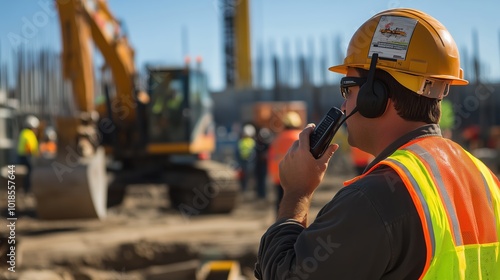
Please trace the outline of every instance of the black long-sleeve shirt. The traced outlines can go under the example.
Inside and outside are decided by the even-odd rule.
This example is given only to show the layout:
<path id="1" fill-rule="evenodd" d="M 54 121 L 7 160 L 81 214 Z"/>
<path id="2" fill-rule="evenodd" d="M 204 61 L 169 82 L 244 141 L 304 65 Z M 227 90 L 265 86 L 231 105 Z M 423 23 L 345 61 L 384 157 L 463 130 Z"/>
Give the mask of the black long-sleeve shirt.
<path id="1" fill-rule="evenodd" d="M 323 207 L 312 224 L 306 228 L 292 219 L 278 221 L 270 227 L 262 237 L 255 269 L 255 276 L 260 279 L 418 279 L 424 267 L 426 258 L 426 247 L 420 219 L 412 200 L 401 179 L 394 170 L 386 166 L 379 166 L 369 174 L 339 191 L 330 202 Z M 386 158 L 405 143 L 420 137 L 442 135 L 438 125 L 426 125 L 403 136 L 388 147 L 369 165 L 367 169 Z"/>

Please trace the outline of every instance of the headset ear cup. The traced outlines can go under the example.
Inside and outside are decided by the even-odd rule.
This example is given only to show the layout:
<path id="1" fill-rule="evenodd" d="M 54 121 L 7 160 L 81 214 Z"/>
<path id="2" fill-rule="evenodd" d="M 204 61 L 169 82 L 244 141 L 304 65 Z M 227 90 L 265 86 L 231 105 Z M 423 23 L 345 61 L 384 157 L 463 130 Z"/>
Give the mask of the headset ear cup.
<path id="1" fill-rule="evenodd" d="M 371 89 L 368 87 L 366 83 L 365 82 L 360 88 L 358 92 L 357 101 L 356 107 L 361 115 L 365 117 L 367 117 L 371 112 L 370 104 L 373 103 L 369 100 L 372 98 L 372 94 L 370 93 Z"/>
<path id="2" fill-rule="evenodd" d="M 377 96 L 377 101 L 378 103 L 374 106 L 376 110 L 377 111 L 376 116 L 377 117 L 381 116 L 385 112 L 387 105 L 389 97 L 389 94 L 386 86 L 385 83 L 379 80 L 375 80 L 373 92 L 374 92 L 375 96 Z"/>
<path id="3" fill-rule="evenodd" d="M 388 94 L 387 89 L 384 83 L 380 81 L 375 79 L 373 82 L 373 87 L 371 88 L 365 84 L 362 86 L 360 88 L 357 99 L 357 107 L 361 115 L 367 118 L 375 118 L 381 116 L 385 111 L 387 105 L 388 99 Z"/>

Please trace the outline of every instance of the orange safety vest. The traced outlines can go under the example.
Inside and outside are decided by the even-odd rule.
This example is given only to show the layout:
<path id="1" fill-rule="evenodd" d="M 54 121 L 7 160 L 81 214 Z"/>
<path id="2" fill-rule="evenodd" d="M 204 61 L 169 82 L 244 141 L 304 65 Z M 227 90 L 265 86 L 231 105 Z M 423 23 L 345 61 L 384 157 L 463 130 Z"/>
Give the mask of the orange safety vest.
<path id="1" fill-rule="evenodd" d="M 348 185 L 365 176 L 381 165 L 387 165 L 396 171 L 406 187 L 420 216 L 426 244 L 427 256 L 426 263 L 420 279 L 500 279 L 500 183 L 497 177 L 480 161 L 457 144 L 442 137 L 433 136 L 416 139 L 403 146 L 386 159 L 378 163 L 364 174 L 344 183 Z"/>
<path id="2" fill-rule="evenodd" d="M 280 184 L 279 175 L 279 165 L 280 161 L 284 158 L 288 150 L 299 137 L 301 130 L 295 129 L 286 129 L 279 133 L 278 136 L 274 139 L 269 148 L 268 156 L 268 172 L 274 184 Z"/>
<path id="3" fill-rule="evenodd" d="M 44 142 L 40 143 L 39 148 L 39 152 L 43 155 L 48 155 L 46 154 L 52 155 L 56 153 L 57 151 L 57 146 L 55 142 L 53 141 L 46 141 L 48 142 Z"/>

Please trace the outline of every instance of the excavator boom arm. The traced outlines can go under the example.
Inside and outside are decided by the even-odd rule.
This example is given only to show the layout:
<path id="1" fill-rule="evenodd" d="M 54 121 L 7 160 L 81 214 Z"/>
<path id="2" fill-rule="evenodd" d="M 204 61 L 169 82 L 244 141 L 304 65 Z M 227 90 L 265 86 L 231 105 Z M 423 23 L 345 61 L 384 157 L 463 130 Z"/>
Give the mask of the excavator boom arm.
<path id="1" fill-rule="evenodd" d="M 94 109 L 94 82 L 93 71 L 91 62 L 92 60 L 90 47 L 88 43 L 90 36 L 90 28 L 81 15 L 81 5 L 80 1 L 55 1 L 59 12 L 60 23 L 62 42 L 62 66 L 64 78 L 72 82 L 73 93 L 77 108 L 80 112 L 92 112 Z"/>
<path id="2" fill-rule="evenodd" d="M 128 114 L 114 118 L 121 121 L 133 121 L 135 104 L 134 99 L 136 71 L 134 61 L 134 51 L 128 42 L 127 38 L 121 31 L 119 21 L 113 16 L 104 0 L 69 0 L 67 1 L 56 1 L 60 19 L 63 45 L 63 62 L 64 76 L 72 82 L 74 95 L 79 111 L 90 112 L 94 110 L 94 83 L 93 62 L 91 52 L 91 42 L 95 43 L 111 71 L 116 91 L 116 96 L 114 100 L 115 106 L 127 107 Z"/>

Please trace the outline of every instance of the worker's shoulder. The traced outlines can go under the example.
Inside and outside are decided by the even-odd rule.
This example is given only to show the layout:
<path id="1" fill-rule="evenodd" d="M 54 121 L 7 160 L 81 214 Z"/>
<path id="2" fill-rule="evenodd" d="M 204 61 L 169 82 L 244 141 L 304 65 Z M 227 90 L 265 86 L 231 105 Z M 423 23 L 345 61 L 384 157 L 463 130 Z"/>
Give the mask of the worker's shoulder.
<path id="1" fill-rule="evenodd" d="M 388 187 L 392 191 L 393 187 L 398 184 L 402 184 L 404 186 L 403 182 L 401 178 L 394 169 L 386 165 L 379 165 L 367 174 L 364 175 L 350 185 L 355 188 L 359 188 L 363 191 L 373 191 L 379 188 L 385 189 Z"/>
<path id="2" fill-rule="evenodd" d="M 20 135 L 21 138 L 33 138 L 31 137 L 36 136 L 33 130 L 32 130 L 28 128 L 25 128 L 21 130 Z"/>

